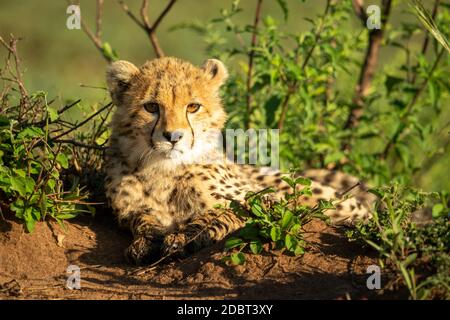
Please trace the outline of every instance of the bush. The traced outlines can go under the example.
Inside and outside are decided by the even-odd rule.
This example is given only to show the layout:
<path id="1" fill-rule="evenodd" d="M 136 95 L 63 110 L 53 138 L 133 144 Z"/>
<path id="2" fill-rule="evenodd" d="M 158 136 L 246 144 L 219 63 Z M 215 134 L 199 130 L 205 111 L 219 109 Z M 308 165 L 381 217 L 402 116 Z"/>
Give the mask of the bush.
<path id="1" fill-rule="evenodd" d="M 86 200 L 89 194 L 80 187 L 80 180 L 84 177 L 83 168 L 89 168 L 84 162 L 85 157 L 79 156 L 79 147 L 90 149 L 92 147 L 70 140 L 63 140 L 67 135 L 79 127 L 63 119 L 64 113 L 73 107 L 79 104 L 79 100 L 69 104 L 58 110 L 52 107 L 53 101 L 48 101 L 45 92 L 28 93 L 22 81 L 19 60 L 17 52 L 17 40 L 12 37 L 8 44 L 0 37 L 0 41 L 8 51 L 8 59 L 0 73 L 5 85 L 0 98 L 0 103 L 2 107 L 0 111 L 0 194 L 1 212 L 12 212 L 19 219 L 25 223 L 26 228 L 30 233 L 34 230 L 36 222 L 45 220 L 47 216 L 51 217 L 64 227 L 63 220 L 73 218 L 82 212 L 95 213 L 94 209 Z M 90 164 L 99 157 L 90 157 Z M 89 151 L 84 151 L 83 155 L 89 155 Z M 12 69 L 13 59 L 16 67 Z M 93 145 L 94 149 L 102 147 Z M 91 132 L 86 136 L 93 137 Z"/>
<path id="2" fill-rule="evenodd" d="M 239 236 L 230 238 L 225 242 L 225 249 L 229 249 L 238 248 L 231 255 L 225 257 L 225 261 L 230 261 L 234 264 L 243 264 L 245 261 L 244 249 L 249 249 L 254 254 L 260 254 L 265 243 L 273 244 L 273 248 L 296 256 L 304 254 L 306 248 L 308 243 L 304 238 L 304 227 L 314 219 L 318 219 L 329 222 L 328 216 L 324 215 L 324 211 L 334 208 L 333 201 L 320 201 L 319 204 L 312 208 L 306 206 L 299 203 L 299 198 L 303 195 L 312 195 L 310 187 L 311 181 L 305 178 L 292 175 L 291 176 L 282 178 L 291 186 L 291 194 L 286 193 L 284 198 L 279 201 L 274 200 L 270 197 L 275 191 L 272 187 L 255 193 L 251 192 L 246 195 L 246 202 L 244 206 L 236 202 L 231 202 L 230 209 L 246 220 L 245 226 L 239 231 Z"/>
<path id="3" fill-rule="evenodd" d="M 450 299 L 450 220 L 450 211 L 447 206 L 448 200 L 448 194 L 428 193 L 420 192 L 416 190 L 398 185 L 393 185 L 386 187 L 379 188 L 375 191 L 380 200 L 372 218 L 368 223 L 358 223 L 355 229 L 347 231 L 348 239 L 361 241 L 375 249 L 379 254 L 382 264 L 393 270 L 395 274 L 387 288 L 391 287 L 399 282 L 408 288 L 411 298 L 416 299 L 437 298 Z M 414 213 L 423 213 L 432 205 L 430 220 L 424 225 L 418 225 L 414 222 L 412 217 Z"/>

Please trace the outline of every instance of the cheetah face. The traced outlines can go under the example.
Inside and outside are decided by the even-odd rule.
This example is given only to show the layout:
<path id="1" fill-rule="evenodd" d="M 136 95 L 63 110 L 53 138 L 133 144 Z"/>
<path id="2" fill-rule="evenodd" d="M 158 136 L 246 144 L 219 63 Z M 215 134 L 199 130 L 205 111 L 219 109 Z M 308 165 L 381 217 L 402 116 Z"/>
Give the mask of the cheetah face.
<path id="1" fill-rule="evenodd" d="M 201 68 L 196 67 L 189 63 L 175 58 L 160 58 L 148 62 L 139 69 L 129 62 L 119 61 L 112 63 L 109 67 L 107 73 L 108 88 L 114 103 L 118 107 L 113 120 L 113 131 L 119 139 L 119 143 L 124 155 L 139 166 L 144 162 L 164 161 L 171 165 L 188 164 L 201 161 L 204 157 L 214 152 L 221 143 L 220 138 L 220 132 L 226 119 L 226 115 L 222 107 L 219 95 L 219 89 L 227 77 L 227 71 L 222 62 L 213 59 L 207 60 Z"/>

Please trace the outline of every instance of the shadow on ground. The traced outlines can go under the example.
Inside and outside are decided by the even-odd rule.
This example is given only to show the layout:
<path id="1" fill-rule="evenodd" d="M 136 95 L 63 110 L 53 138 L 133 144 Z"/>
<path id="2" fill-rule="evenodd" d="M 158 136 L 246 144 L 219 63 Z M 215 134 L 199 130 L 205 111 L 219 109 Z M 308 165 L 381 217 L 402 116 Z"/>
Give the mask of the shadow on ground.
<path id="1" fill-rule="evenodd" d="M 258 256 L 248 254 L 246 264 L 241 266 L 231 266 L 222 261 L 224 255 L 222 242 L 183 260 L 165 262 L 152 269 L 139 269 L 126 263 L 122 253 L 131 241 L 131 234 L 119 229 L 111 216 L 101 215 L 94 218 L 82 217 L 67 223 L 66 232 L 55 224 L 38 224 L 34 233 L 26 234 L 19 223 L 13 219 L 0 221 L 0 259 L 1 265 L 0 284 L 16 279 L 20 287 L 20 294 L 12 294 L 6 290 L 0 293 L 1 298 L 37 299 L 48 298 L 69 299 L 254 299 L 364 299 L 377 297 L 366 286 L 366 266 L 376 263 L 376 259 L 354 243 L 349 243 L 343 235 L 343 230 L 330 227 L 315 221 L 308 226 L 309 241 L 314 245 L 303 257 L 279 256 L 266 251 Z M 66 270 L 69 265 L 80 266 L 81 290 L 70 290 L 65 287 L 68 275 Z"/>

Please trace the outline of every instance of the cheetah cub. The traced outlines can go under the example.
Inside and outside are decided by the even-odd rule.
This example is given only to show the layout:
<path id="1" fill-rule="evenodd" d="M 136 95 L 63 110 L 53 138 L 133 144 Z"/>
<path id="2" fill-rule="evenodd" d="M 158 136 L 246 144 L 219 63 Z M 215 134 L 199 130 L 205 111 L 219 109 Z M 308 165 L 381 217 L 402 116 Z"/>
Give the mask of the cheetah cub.
<path id="1" fill-rule="evenodd" d="M 106 76 L 108 89 L 117 108 L 112 121 L 112 133 L 105 163 L 106 179 L 106 195 L 120 226 L 131 230 L 135 239 L 126 251 L 127 260 L 136 263 L 142 263 L 174 251 L 183 254 L 192 252 L 221 239 L 242 226 L 243 222 L 233 214 L 220 214 L 212 208 L 217 204 L 226 204 L 232 199 L 242 202 L 247 191 L 255 191 L 274 185 L 283 193 L 290 188 L 281 178 L 283 174 L 245 165 L 237 165 L 221 156 L 218 145 L 222 143 L 213 133 L 218 132 L 224 127 L 226 116 L 219 95 L 219 89 L 228 76 L 227 70 L 221 61 L 209 58 L 201 68 L 175 58 L 161 58 L 146 62 L 140 69 L 128 61 L 116 61 L 108 67 Z M 302 197 L 304 204 L 313 205 L 320 199 L 337 198 L 341 192 L 358 181 L 341 173 L 319 170 L 311 170 L 302 174 L 314 180 L 312 185 L 313 197 Z M 355 197 L 341 202 L 334 211 L 328 212 L 334 222 L 350 221 L 368 216 L 367 207 Z"/>

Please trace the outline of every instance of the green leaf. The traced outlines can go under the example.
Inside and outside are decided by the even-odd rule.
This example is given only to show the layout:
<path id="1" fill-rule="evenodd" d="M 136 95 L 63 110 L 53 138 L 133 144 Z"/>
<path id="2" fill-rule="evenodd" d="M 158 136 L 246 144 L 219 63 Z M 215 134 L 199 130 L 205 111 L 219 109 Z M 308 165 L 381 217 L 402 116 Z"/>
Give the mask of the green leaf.
<path id="1" fill-rule="evenodd" d="M 380 190 L 374 189 L 369 189 L 368 192 L 373 194 L 379 198 L 382 199 L 384 196 L 384 192 Z"/>
<path id="2" fill-rule="evenodd" d="M 282 218 L 281 223 L 281 227 L 282 229 L 286 229 L 290 224 L 292 222 L 293 214 L 290 210 L 286 210 Z"/>
<path id="3" fill-rule="evenodd" d="M 320 200 L 319 203 L 319 207 L 321 210 L 328 209 L 334 209 L 334 206 L 331 201 L 327 200 Z"/>
<path id="4" fill-rule="evenodd" d="M 305 252 L 305 251 L 304 247 L 299 244 L 299 246 L 298 244 L 294 251 L 295 256 L 303 255 Z"/>
<path id="5" fill-rule="evenodd" d="M 275 226 L 277 227 L 272 227 L 270 231 L 270 236 L 272 240 L 273 241 L 275 242 L 281 239 L 281 231 L 280 227 Z"/>
<path id="6" fill-rule="evenodd" d="M 31 212 L 32 216 L 35 221 L 39 221 L 41 218 L 41 213 L 35 208 L 31 208 Z"/>
<path id="7" fill-rule="evenodd" d="M 265 214 L 260 204 L 258 203 L 253 203 L 251 210 L 254 215 L 258 217 L 264 217 L 265 215 Z"/>
<path id="8" fill-rule="evenodd" d="M 410 275 L 408 271 L 404 266 L 403 264 L 400 264 L 400 269 L 407 286 L 410 291 L 412 288 L 412 281 Z"/>
<path id="9" fill-rule="evenodd" d="M 13 172 L 18 176 L 25 178 L 27 174 L 25 170 L 21 169 L 13 169 Z"/>
<path id="10" fill-rule="evenodd" d="M 67 155 L 63 153 L 59 153 L 56 158 L 56 161 L 60 164 L 62 168 L 67 169 L 69 165 Z"/>
<path id="11" fill-rule="evenodd" d="M 56 181 L 53 179 L 49 179 L 47 183 L 47 185 L 51 191 L 53 191 L 56 185 Z"/>
<path id="12" fill-rule="evenodd" d="M 252 224 L 247 224 L 239 231 L 239 235 L 243 238 L 247 240 L 257 240 L 258 238 L 258 228 Z"/>
<path id="13" fill-rule="evenodd" d="M 417 253 L 413 253 L 409 255 L 402 263 L 405 268 L 409 265 L 416 260 L 417 256 L 418 256 Z"/>
<path id="14" fill-rule="evenodd" d="M 399 77 L 391 76 L 388 75 L 386 78 L 384 85 L 385 85 L 388 95 L 389 95 L 393 88 L 399 84 L 403 83 L 404 81 L 404 79 Z"/>
<path id="15" fill-rule="evenodd" d="M 438 92 L 438 88 L 436 84 L 432 81 L 429 81 L 428 84 L 429 93 L 430 101 L 434 108 L 436 106 L 438 102 L 438 96 L 439 96 Z"/>
<path id="16" fill-rule="evenodd" d="M 298 177 L 297 179 L 296 177 L 295 183 L 298 184 L 305 186 L 310 186 L 312 182 L 311 181 L 310 179 L 302 177 Z"/>
<path id="17" fill-rule="evenodd" d="M 63 220 L 70 219 L 74 218 L 78 216 L 78 214 L 74 213 L 62 213 L 64 214 L 59 214 L 58 213 L 57 218 Z"/>
<path id="18" fill-rule="evenodd" d="M 31 219 L 26 219 L 25 224 L 28 232 L 31 233 L 34 231 L 36 222 L 34 219 L 30 218 Z"/>
<path id="19" fill-rule="evenodd" d="M 402 160 L 402 161 L 406 168 L 410 167 L 409 166 L 411 154 L 410 148 L 407 145 L 399 143 L 396 146 L 395 144 L 395 149 L 397 153 Z"/>
<path id="20" fill-rule="evenodd" d="M 325 165 L 336 162 L 344 158 L 344 154 L 342 152 L 338 151 L 331 153 L 326 155 L 324 161 Z"/>
<path id="21" fill-rule="evenodd" d="M 295 181 L 289 177 L 285 176 L 284 177 L 280 178 L 284 181 L 292 188 L 296 187 L 295 186 Z"/>
<path id="22" fill-rule="evenodd" d="M 288 18 L 288 14 L 289 12 L 287 2 L 284 0 L 277 0 L 277 2 L 281 8 L 283 12 L 283 15 L 285 22 Z"/>
<path id="23" fill-rule="evenodd" d="M 235 265 L 241 265 L 245 263 L 246 259 L 245 260 L 245 256 L 242 252 L 239 252 L 231 254 L 231 262 Z"/>
<path id="24" fill-rule="evenodd" d="M 291 227 L 290 231 L 291 233 L 295 233 L 295 234 L 299 232 L 301 229 L 301 224 L 297 224 L 299 223 L 295 224 Z"/>
<path id="25" fill-rule="evenodd" d="M 103 44 L 102 51 L 103 55 L 107 58 L 112 61 L 114 61 L 118 60 L 118 56 L 117 53 L 111 46 L 108 42 L 104 42 Z"/>
<path id="26" fill-rule="evenodd" d="M 237 247 L 243 244 L 243 240 L 239 238 L 231 238 L 226 241 L 224 246 L 225 246 L 226 249 L 230 249 L 236 247 Z"/>
<path id="27" fill-rule="evenodd" d="M 46 195 L 42 195 L 39 205 L 40 207 L 40 209 L 43 215 L 45 216 L 45 215 L 47 211 L 47 203 L 48 205 L 47 201 L 48 199 Z"/>
<path id="28" fill-rule="evenodd" d="M 25 221 L 25 224 L 28 232 L 33 232 L 35 225 L 36 221 L 36 217 L 33 214 L 33 208 L 29 207 L 24 209 L 23 216 L 22 216 Z"/>
<path id="29" fill-rule="evenodd" d="M 17 199 L 15 202 L 11 203 L 10 207 L 11 211 L 15 212 L 16 213 L 15 216 L 20 219 L 23 219 L 24 211 L 24 203 L 22 199 Z"/>
<path id="30" fill-rule="evenodd" d="M 93 217 L 95 216 L 97 211 L 95 206 L 90 205 L 86 205 L 87 208 L 90 213 Z"/>
<path id="31" fill-rule="evenodd" d="M 270 239 L 271 237 L 270 238 L 270 233 L 268 228 L 263 228 L 258 231 L 258 234 L 265 239 Z"/>
<path id="32" fill-rule="evenodd" d="M 289 234 L 287 234 L 285 238 L 285 243 L 286 249 L 288 249 L 290 251 L 295 251 L 295 248 L 296 250 L 298 244 L 298 240 L 294 237 Z"/>
<path id="33" fill-rule="evenodd" d="M 438 218 L 444 211 L 444 205 L 441 203 L 437 203 L 439 204 L 435 204 L 432 209 L 432 214 L 433 218 Z"/>
<path id="34" fill-rule="evenodd" d="M 262 245 L 260 241 L 252 241 L 250 244 L 250 250 L 251 250 L 253 254 L 257 255 L 261 253 L 262 249 Z"/>
<path id="35" fill-rule="evenodd" d="M 11 178 L 10 176 L 11 189 L 18 192 L 21 196 L 25 196 L 33 191 L 35 183 L 35 181 L 31 178 L 29 177 L 13 176 Z"/>
<path id="36" fill-rule="evenodd" d="M 47 106 L 47 111 L 51 122 L 52 122 L 56 121 L 59 117 L 57 110 L 54 109 L 49 106 Z"/>
<path id="37" fill-rule="evenodd" d="M 101 146 L 105 144 L 108 139 L 110 135 L 110 132 L 107 130 L 101 133 L 101 134 L 95 141 L 96 144 Z"/>
<path id="38" fill-rule="evenodd" d="M 41 128 L 35 127 L 30 126 L 21 131 L 17 136 L 18 139 L 31 138 L 43 137 L 45 135 Z"/>

